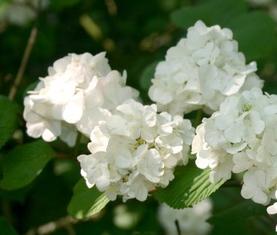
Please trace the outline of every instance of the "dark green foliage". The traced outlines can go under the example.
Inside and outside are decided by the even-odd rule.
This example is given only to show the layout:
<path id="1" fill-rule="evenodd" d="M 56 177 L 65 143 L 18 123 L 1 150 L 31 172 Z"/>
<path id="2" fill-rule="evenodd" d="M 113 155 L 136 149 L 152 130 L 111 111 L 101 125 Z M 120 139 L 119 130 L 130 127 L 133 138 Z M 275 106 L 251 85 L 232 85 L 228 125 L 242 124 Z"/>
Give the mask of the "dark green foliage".
<path id="1" fill-rule="evenodd" d="M 260 11 L 249 13 L 241 15 L 235 18 L 228 23 L 228 27 L 229 27 L 233 30 L 235 38 L 238 40 L 241 51 L 245 52 L 247 57 L 248 61 L 269 57 L 276 48 L 276 41 L 277 39 L 275 30 L 276 24 L 271 17 L 267 14 Z"/>
<path id="2" fill-rule="evenodd" d="M 32 182 L 43 169 L 50 159 L 54 157 L 54 153 L 50 146 L 46 143 L 40 140 L 32 143 L 19 146 L 15 148 L 6 155 L 3 160 L 3 178 L 0 182 L 0 186 L 2 189 L 11 190 L 17 189 L 25 186 Z"/>
<path id="3" fill-rule="evenodd" d="M 0 235 L 17 235 L 16 231 L 12 228 L 10 224 L 2 217 L 0 217 Z"/>
<path id="4" fill-rule="evenodd" d="M 1 111 L 0 120 L 0 149 L 11 137 L 15 130 L 17 126 L 18 107 L 15 103 L 11 101 L 7 98 L 3 96 L 0 95 L 0 113 Z"/>
<path id="5" fill-rule="evenodd" d="M 243 0 L 210 0 L 208 1 L 203 1 L 203 3 L 198 4 L 194 6 L 187 6 L 173 12 L 171 16 L 172 20 L 178 27 L 187 28 L 194 24 L 197 20 L 201 20 L 205 22 L 209 25 L 219 24 L 224 26 L 228 22 L 232 20 L 238 16 L 246 12 L 247 8 L 246 2 Z"/>
<path id="6" fill-rule="evenodd" d="M 212 196 L 214 208 L 213 211 L 213 216 L 209 220 L 213 227 L 213 235 L 220 235 L 222 234 L 231 235 L 235 234 L 240 235 L 252 235 L 269 234 L 273 234 L 274 226 L 274 220 L 269 220 L 264 206 L 255 203 L 249 200 L 243 199 L 240 195 L 240 189 L 232 187 L 222 187 L 217 193 Z"/>

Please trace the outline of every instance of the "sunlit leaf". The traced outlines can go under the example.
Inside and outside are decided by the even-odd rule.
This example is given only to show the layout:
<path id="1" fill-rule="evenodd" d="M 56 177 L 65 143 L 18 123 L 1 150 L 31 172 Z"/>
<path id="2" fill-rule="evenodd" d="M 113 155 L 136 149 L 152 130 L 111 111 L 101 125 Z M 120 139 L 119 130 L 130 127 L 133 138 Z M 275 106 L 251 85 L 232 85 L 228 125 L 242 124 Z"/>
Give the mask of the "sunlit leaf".
<path id="1" fill-rule="evenodd" d="M 212 184 L 209 180 L 209 170 L 202 170 L 198 168 L 192 163 L 184 167 L 180 167 L 176 170 L 175 174 L 175 178 L 169 185 L 169 186 L 163 189 L 160 189 L 153 193 L 153 195 L 158 201 L 163 202 L 174 208 L 181 208 L 190 207 L 195 204 L 208 197 L 218 189 L 225 182 L 222 180 L 215 184 Z"/>
<path id="2" fill-rule="evenodd" d="M 89 217 L 94 215 L 101 211 L 107 204 L 109 200 L 104 194 L 100 192 L 94 187 L 90 189 L 86 186 L 84 180 L 81 180 L 75 185 L 73 195 L 68 207 L 68 213 L 72 216 L 76 218 L 81 219 Z"/>

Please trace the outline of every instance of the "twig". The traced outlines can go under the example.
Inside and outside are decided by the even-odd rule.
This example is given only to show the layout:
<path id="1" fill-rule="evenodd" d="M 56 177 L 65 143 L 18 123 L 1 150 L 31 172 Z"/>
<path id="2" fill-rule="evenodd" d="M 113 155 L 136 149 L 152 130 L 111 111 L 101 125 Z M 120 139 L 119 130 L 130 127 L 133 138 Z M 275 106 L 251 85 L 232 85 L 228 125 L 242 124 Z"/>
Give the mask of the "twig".
<path id="1" fill-rule="evenodd" d="M 30 57 L 31 52 L 33 48 L 37 35 L 37 28 L 35 27 L 33 27 L 29 37 L 27 45 L 25 49 L 21 63 L 18 71 L 14 82 L 9 93 L 9 99 L 13 100 L 14 99 L 18 88 L 23 78 L 24 73 Z"/>
<path id="2" fill-rule="evenodd" d="M 117 14 L 117 6 L 115 1 L 113 0 L 105 0 L 105 1 L 107 8 L 109 14 L 113 16 Z"/>
<path id="3" fill-rule="evenodd" d="M 29 230 L 26 234 L 27 235 L 45 235 L 50 234 L 59 229 L 63 229 L 62 228 L 67 230 L 69 235 L 76 235 L 76 233 L 73 228 L 73 225 L 77 223 L 77 220 L 69 216 L 66 217 L 58 219 L 60 220 L 50 222 L 33 229 Z"/>
<path id="4" fill-rule="evenodd" d="M 12 215 L 11 206 L 9 201 L 5 199 L 3 199 L 2 202 L 2 211 L 5 217 L 11 225 L 13 223 L 13 219 Z"/>
<path id="5" fill-rule="evenodd" d="M 180 235 L 181 235 L 181 231 L 179 221 L 177 220 L 175 220 L 176 230 L 177 228 L 177 234 Z"/>

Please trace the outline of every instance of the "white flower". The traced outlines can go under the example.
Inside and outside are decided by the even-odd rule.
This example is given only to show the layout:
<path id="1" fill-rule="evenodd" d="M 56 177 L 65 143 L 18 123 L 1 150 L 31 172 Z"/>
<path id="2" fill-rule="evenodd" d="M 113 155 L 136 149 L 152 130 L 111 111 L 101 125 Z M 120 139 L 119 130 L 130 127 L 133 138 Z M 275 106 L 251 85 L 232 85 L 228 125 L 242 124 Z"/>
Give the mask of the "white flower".
<path id="1" fill-rule="evenodd" d="M 166 187 L 174 177 L 173 172 L 176 165 L 181 163 L 186 164 L 188 160 L 188 154 L 190 145 L 194 134 L 194 130 L 189 120 L 185 120 L 180 116 L 172 116 L 167 113 L 157 113 L 156 105 L 145 106 L 133 100 L 129 100 L 118 106 L 114 112 L 106 116 L 105 120 L 101 121 L 91 132 L 91 141 L 88 145 L 91 154 L 87 155 L 82 155 L 78 157 L 81 165 L 81 174 L 85 178 L 88 187 L 96 186 L 99 190 L 104 192 L 111 200 L 115 200 L 117 196 L 122 195 L 124 201 L 131 198 L 135 198 L 141 201 L 146 200 L 149 192 L 157 187 Z"/>
<path id="2" fill-rule="evenodd" d="M 255 61 L 246 66 L 245 58 L 243 54 L 238 51 L 238 43 L 233 38 L 231 30 L 224 28 L 222 29 L 218 26 L 207 27 L 203 22 L 198 21 L 194 26 L 188 29 L 187 37 L 180 40 L 177 45 L 168 50 L 166 56 L 165 61 L 160 62 L 156 68 L 155 75 L 149 91 L 149 95 L 152 100 L 157 103 L 159 110 L 163 111 L 167 111 L 173 114 L 183 114 L 203 107 L 208 113 L 218 110 L 220 105 L 224 100 L 227 97 L 242 91 L 255 87 L 262 87 L 263 83 L 254 72 L 257 70 Z"/>
<path id="3" fill-rule="evenodd" d="M 277 204 L 275 201 L 275 203 L 267 208 L 268 215 L 269 214 L 277 214 Z"/>
<path id="4" fill-rule="evenodd" d="M 4 3 L 3 8 L 3 9 L 0 13 L 0 19 L 1 21 L 5 21 L 12 24 L 19 25 L 23 25 L 27 23 L 35 18 L 37 13 L 35 9 L 44 9 L 48 6 L 49 2 L 48 0 L 12 0 L 8 3 Z"/>
<path id="5" fill-rule="evenodd" d="M 268 175 L 266 171 L 264 171 L 257 169 L 249 169 L 244 175 L 243 180 L 243 184 L 241 192 L 241 195 L 246 199 L 251 199 L 255 202 L 261 204 L 268 204 L 270 200 L 268 193 L 270 186 L 270 180 Z"/>
<path id="6" fill-rule="evenodd" d="M 125 204 L 120 204 L 115 207 L 113 213 L 114 211 L 113 221 L 115 225 L 119 228 L 127 230 L 130 229 L 134 228 L 138 223 L 140 220 L 140 213 L 136 211 L 128 209 L 127 205 Z"/>
<path id="7" fill-rule="evenodd" d="M 159 209 L 159 220 L 162 226 L 165 230 L 167 235 L 178 235 L 176 224 L 177 220 L 181 231 L 181 235 L 204 235 L 208 234 L 211 228 L 210 224 L 206 221 L 210 218 L 212 211 L 212 204 L 210 200 L 206 199 L 195 205 L 192 208 L 176 209 L 171 208 L 165 204 L 162 204 Z"/>
<path id="8" fill-rule="evenodd" d="M 197 155 L 196 164 L 200 169 L 210 168 L 211 172 L 210 177 L 212 182 L 216 182 L 222 179 L 226 180 L 231 178 L 231 173 L 244 173 L 242 190 L 241 193 L 244 198 L 251 199 L 256 203 L 265 204 L 269 203 L 272 193 L 277 187 L 277 131 L 276 127 L 277 123 L 277 96 L 273 95 L 264 95 L 261 90 L 256 88 L 233 96 L 226 99 L 222 104 L 219 111 L 216 112 L 209 118 L 204 119 L 202 124 L 197 128 L 195 137 L 192 144 L 192 152 Z"/>
<path id="9" fill-rule="evenodd" d="M 125 85 L 126 79 L 126 75 L 122 76 L 116 71 L 111 71 L 110 67 L 104 53 L 100 53 L 94 56 L 88 53 L 85 53 L 80 55 L 72 54 L 56 61 L 53 66 L 49 68 L 49 75 L 41 79 L 34 91 L 31 91 L 24 101 L 25 108 L 24 111 L 24 117 L 27 127 L 27 133 L 34 138 L 42 137 L 45 141 L 54 141 L 58 136 L 69 145 L 73 146 L 75 142 L 77 134 L 77 129 L 82 133 L 89 137 L 91 131 L 98 122 L 103 119 L 111 111 L 126 100 L 130 98 L 134 98 L 139 95 L 135 90 Z"/>
<path id="10" fill-rule="evenodd" d="M 138 97 L 138 92 L 134 89 L 126 85 L 126 80 L 127 76 L 125 71 L 122 76 L 118 71 L 111 71 L 103 77 L 99 76 L 94 76 L 87 88 L 84 91 L 84 112 L 82 118 L 78 121 L 77 126 L 78 130 L 84 134 L 89 137 L 92 130 L 97 123 L 105 118 L 107 114 L 107 110 L 112 111 L 119 105 L 125 101 L 129 99 Z"/>

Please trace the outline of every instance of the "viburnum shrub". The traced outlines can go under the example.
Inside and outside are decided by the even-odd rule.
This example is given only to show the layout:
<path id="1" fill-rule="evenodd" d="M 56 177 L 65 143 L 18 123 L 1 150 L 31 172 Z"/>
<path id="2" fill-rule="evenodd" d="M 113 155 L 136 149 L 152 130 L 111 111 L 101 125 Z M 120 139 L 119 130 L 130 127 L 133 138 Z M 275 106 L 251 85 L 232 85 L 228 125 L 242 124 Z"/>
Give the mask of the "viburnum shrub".
<path id="1" fill-rule="evenodd" d="M 174 26 L 157 39 L 154 34 L 138 43 L 142 51 L 157 46 L 164 47 L 171 39 L 170 33 L 179 26 L 187 29 L 186 35 L 177 38 L 177 43 L 162 53 L 163 58 L 151 64 L 145 59 L 147 67 L 139 81 L 134 81 L 133 74 L 138 73 L 139 67 L 131 71 L 115 71 L 113 62 L 122 56 L 115 48 L 115 42 L 124 43 L 105 36 L 106 28 L 102 31 L 90 16 L 82 11 L 92 6 L 89 0 L 82 3 L 79 24 L 102 47 L 95 53 L 70 53 L 56 60 L 41 77 L 20 93 L 23 109 L 15 100 L 37 35 L 42 13 L 51 24 L 46 34 L 40 34 L 41 40 L 37 48 L 48 56 L 44 47 L 56 32 L 61 39 L 55 45 L 54 49 L 67 41 L 63 35 L 67 31 L 74 36 L 79 34 L 65 25 L 58 29 L 59 22 L 66 14 L 59 18 L 54 14 L 48 14 L 48 8 L 58 11 L 64 7 L 75 11 L 73 6 L 81 1 L 17 0 L 4 0 L 0 5 L 0 33 L 11 25 L 22 29 L 36 19 L 19 70 L 14 80 L 8 97 L 0 94 L 0 195 L 3 199 L 0 204 L 0 235 L 17 235 L 9 223 L 28 235 L 60 234 L 58 229 L 65 229 L 69 235 L 82 235 L 91 232 L 102 235 L 113 234 L 106 227 L 116 224 L 115 234 L 128 234 L 134 228 L 133 234 L 142 234 L 137 228 L 148 234 L 148 224 L 160 224 L 153 234 L 182 235 L 234 235 L 236 230 L 242 230 L 240 234 L 249 235 L 243 217 L 255 218 L 254 225 L 263 229 L 265 224 L 273 233 L 270 222 L 277 223 L 272 215 L 277 214 L 277 95 L 268 93 L 266 77 L 272 70 L 272 64 L 260 71 L 261 56 L 276 58 L 270 51 L 276 48 L 269 42 L 277 38 L 274 31 L 277 5 L 273 0 L 248 0 L 250 10 L 261 7 L 273 17 L 258 11 L 247 14 L 246 1 L 238 0 L 211 0 L 177 10 L 171 16 Z M 107 10 L 113 20 L 118 11 L 116 1 L 106 0 Z M 44 212 L 42 193 L 59 214 Z M 32 200 L 37 201 L 36 208 L 45 218 L 30 219 L 28 215 L 33 213 Z M 102 225 L 103 231 L 85 226 L 89 220 Z M 61 198 L 52 198 L 50 184 L 61 194 Z M 125 30 L 138 27 L 120 21 L 119 25 Z M 147 30 L 159 21 L 144 26 Z M 261 33 L 259 40 L 251 39 Z M 65 204 L 61 211 L 57 204 Z M 11 197 L 16 203 L 8 204 Z M 96 11 L 96 15 L 101 19 L 101 13 Z M 224 10 L 216 11 L 217 6 Z M 34 198 L 26 199 L 27 194 Z M 18 39 L 10 37 L 11 42 Z M 36 183 L 40 189 L 33 188 Z M 127 55 L 122 61 L 129 59 Z"/>
<path id="2" fill-rule="evenodd" d="M 74 53 L 56 61 L 46 77 L 42 77 L 34 90 L 29 91 L 24 101 L 24 117 L 27 127 L 27 133 L 34 138 L 42 137 L 43 141 L 52 142 L 58 137 L 71 146 L 75 146 L 77 135 L 81 134 L 89 138 L 88 148 L 89 153 L 78 156 L 81 168 L 81 174 L 85 179 L 88 188 L 96 188 L 111 201 L 122 195 L 123 201 L 134 198 L 143 202 L 156 190 L 167 187 L 174 178 L 174 170 L 179 165 L 185 165 L 195 160 L 196 166 L 202 169 L 209 168 L 209 180 L 211 184 L 230 179 L 233 173 L 242 176 L 241 195 L 246 199 L 251 199 L 257 203 L 267 205 L 271 199 L 276 199 L 277 189 L 277 96 L 262 93 L 263 81 L 256 75 L 257 67 L 255 61 L 247 64 L 244 55 L 238 49 L 238 43 L 233 39 L 232 30 L 216 26 L 208 27 L 200 20 L 194 25 L 188 29 L 187 37 L 183 38 L 173 47 L 168 50 L 164 61 L 158 63 L 149 93 L 150 98 L 156 103 L 149 105 L 143 105 L 136 90 L 126 85 L 126 71 L 122 75 L 117 71 L 111 69 L 103 52 L 93 56 L 88 53 L 78 55 Z M 182 115 L 201 109 L 211 116 L 202 119 L 196 129 L 196 135 L 190 121 Z M 268 208 L 268 214 L 277 213 L 276 204 Z M 161 220 L 167 220 L 162 217 L 167 211 L 161 208 Z M 210 227 L 205 225 L 205 231 Z"/>

